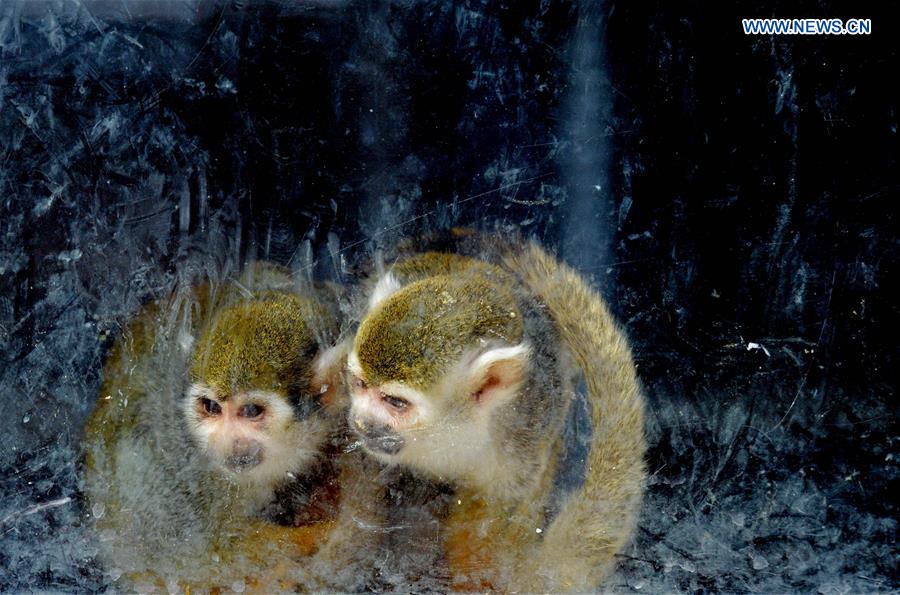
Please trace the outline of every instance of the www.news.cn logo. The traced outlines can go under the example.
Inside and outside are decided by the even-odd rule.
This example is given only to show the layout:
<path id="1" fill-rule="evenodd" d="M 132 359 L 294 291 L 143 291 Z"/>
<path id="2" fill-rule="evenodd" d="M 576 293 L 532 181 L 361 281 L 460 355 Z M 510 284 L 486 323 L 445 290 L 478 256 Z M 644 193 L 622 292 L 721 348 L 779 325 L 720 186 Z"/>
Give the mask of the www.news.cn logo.
<path id="1" fill-rule="evenodd" d="M 840 19 L 766 19 L 756 18 L 754 19 L 742 19 L 744 33 L 748 35 L 867 35 L 871 33 L 871 19 L 848 19 L 844 21 Z"/>

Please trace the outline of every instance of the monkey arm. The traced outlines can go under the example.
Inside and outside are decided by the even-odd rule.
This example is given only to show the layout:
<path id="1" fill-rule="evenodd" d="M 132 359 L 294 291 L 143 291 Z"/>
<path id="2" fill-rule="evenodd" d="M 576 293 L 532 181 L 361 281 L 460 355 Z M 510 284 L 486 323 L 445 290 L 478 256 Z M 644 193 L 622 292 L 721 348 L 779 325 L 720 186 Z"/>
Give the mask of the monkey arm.
<path id="1" fill-rule="evenodd" d="M 216 548 L 223 565 L 232 569 L 226 581 L 200 585 L 204 590 L 228 584 L 228 580 L 241 579 L 250 592 L 334 591 L 351 592 L 362 590 L 369 580 L 386 531 L 383 504 L 383 487 L 378 478 L 377 469 L 368 468 L 357 452 L 339 455 L 339 506 L 327 507 L 333 513 L 324 518 L 314 514 L 316 520 L 299 525 L 280 525 L 263 520 L 239 521 L 222 530 Z M 301 518 L 304 511 L 296 511 Z"/>
<path id="2" fill-rule="evenodd" d="M 384 506 L 384 486 L 380 480 L 378 467 L 374 462 L 363 458 L 357 450 L 339 455 L 340 506 L 330 524 L 330 530 L 319 542 L 318 546 L 305 565 L 304 588 L 315 591 L 358 591 L 366 588 L 387 529 Z"/>
<path id="3" fill-rule="evenodd" d="M 540 542 L 553 484 L 557 470 L 555 465 L 562 447 L 561 439 L 550 442 L 543 458 L 549 462 L 529 492 L 517 502 L 486 500 L 473 490 L 458 489 L 445 523 L 445 557 L 451 573 L 453 590 L 462 592 L 507 589 L 512 585 L 521 584 L 522 566 L 526 567 L 525 573 L 530 577 L 533 570 L 535 549 Z M 532 579 L 527 584 L 535 584 Z"/>

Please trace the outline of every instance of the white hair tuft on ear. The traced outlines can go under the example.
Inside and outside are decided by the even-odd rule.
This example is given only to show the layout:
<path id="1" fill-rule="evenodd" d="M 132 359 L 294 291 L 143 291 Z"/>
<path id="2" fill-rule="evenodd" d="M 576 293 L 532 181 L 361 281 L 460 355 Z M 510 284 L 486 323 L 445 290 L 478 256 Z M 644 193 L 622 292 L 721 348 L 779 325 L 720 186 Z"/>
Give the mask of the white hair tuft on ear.
<path id="1" fill-rule="evenodd" d="M 480 355 L 471 365 L 469 372 L 472 388 L 476 401 L 487 405 L 487 409 L 491 409 L 515 398 L 522 383 L 526 380 L 532 352 L 531 347 L 524 342 L 514 346 L 494 348 Z"/>
<path id="2" fill-rule="evenodd" d="M 511 360 L 516 360 L 523 363 L 528 361 L 531 356 L 531 346 L 524 342 L 517 345 L 506 347 L 500 347 L 492 349 L 480 355 L 473 364 L 472 368 L 478 370 L 489 368 L 493 364 L 500 361 Z"/>
<path id="3" fill-rule="evenodd" d="M 399 290 L 402 286 L 399 280 L 391 273 L 386 273 L 377 283 L 369 300 L 369 309 L 372 310 L 380 303 L 386 299 L 392 294 Z"/>
<path id="4" fill-rule="evenodd" d="M 334 378 L 339 375 L 352 342 L 348 339 L 320 351 L 313 363 L 313 383 L 320 384 L 330 382 L 334 382 Z"/>
<path id="5" fill-rule="evenodd" d="M 177 339 L 177 343 L 179 347 L 182 351 L 182 353 L 189 353 L 193 347 L 195 342 L 195 338 L 189 331 L 182 329 L 178 332 Z"/>

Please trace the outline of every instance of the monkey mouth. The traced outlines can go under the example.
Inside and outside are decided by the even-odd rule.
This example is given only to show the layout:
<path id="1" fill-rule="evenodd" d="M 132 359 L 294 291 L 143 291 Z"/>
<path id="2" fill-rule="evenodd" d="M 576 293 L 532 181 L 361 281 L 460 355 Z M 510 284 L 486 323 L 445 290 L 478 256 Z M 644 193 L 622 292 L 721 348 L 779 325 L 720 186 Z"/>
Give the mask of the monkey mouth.
<path id="1" fill-rule="evenodd" d="M 258 466 L 263 460 L 263 454 L 261 448 L 234 454 L 226 458 L 224 462 L 226 467 L 233 472 L 240 474 L 248 471 Z"/>
<path id="2" fill-rule="evenodd" d="M 373 424 L 361 418 L 355 417 L 351 417 L 350 423 L 352 430 L 360 440 L 364 449 L 374 454 L 395 455 L 405 446 L 405 440 L 388 426 Z"/>
<path id="3" fill-rule="evenodd" d="M 364 448 L 370 452 L 389 455 L 397 455 L 406 443 L 402 437 L 395 435 L 382 435 L 378 436 L 364 435 L 360 435 Z"/>

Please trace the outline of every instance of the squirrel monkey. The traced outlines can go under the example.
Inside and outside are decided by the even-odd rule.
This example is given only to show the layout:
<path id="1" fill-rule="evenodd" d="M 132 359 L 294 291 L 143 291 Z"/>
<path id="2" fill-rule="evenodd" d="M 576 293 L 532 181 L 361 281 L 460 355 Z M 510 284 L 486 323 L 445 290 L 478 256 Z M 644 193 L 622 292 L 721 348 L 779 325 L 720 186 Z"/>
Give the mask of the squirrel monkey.
<path id="1" fill-rule="evenodd" d="M 535 245 L 492 245 L 483 259 L 452 253 L 427 252 L 398 260 L 373 288 L 368 310 L 359 327 L 347 363 L 352 402 L 349 422 L 369 454 L 384 462 L 403 466 L 451 485 L 455 491 L 443 527 L 445 554 L 454 588 L 465 590 L 554 591 L 595 589 L 614 567 L 614 556 L 630 537 L 636 522 L 644 478 L 643 401 L 628 346 L 599 295 L 577 274 Z M 585 379 L 591 408 L 592 436 L 583 485 L 565 497 L 554 516 L 552 496 L 563 439 L 563 429 L 579 375 Z"/>
<path id="2" fill-rule="evenodd" d="M 122 575 L 138 590 L 226 587 L 266 590 L 279 588 L 278 573 L 293 566 L 296 559 L 313 553 L 334 534 L 343 478 L 354 466 L 338 456 L 341 413 L 337 384 L 343 355 L 335 343 L 339 329 L 335 294 L 326 289 L 297 289 L 286 272 L 272 265 L 256 264 L 237 282 L 195 287 L 148 306 L 128 327 L 107 358 L 98 404 L 84 429 L 84 488 L 101 540 L 100 556 L 112 576 Z"/>

